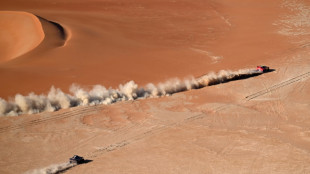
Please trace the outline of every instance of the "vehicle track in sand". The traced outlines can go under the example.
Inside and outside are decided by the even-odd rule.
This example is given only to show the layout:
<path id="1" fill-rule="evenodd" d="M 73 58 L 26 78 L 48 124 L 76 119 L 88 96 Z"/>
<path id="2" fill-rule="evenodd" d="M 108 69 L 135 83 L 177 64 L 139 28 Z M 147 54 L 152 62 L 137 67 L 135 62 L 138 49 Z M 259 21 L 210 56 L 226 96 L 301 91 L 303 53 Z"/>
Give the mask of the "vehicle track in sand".
<path id="1" fill-rule="evenodd" d="M 140 140 L 144 139 L 151 136 L 152 135 L 157 134 L 164 131 L 169 128 L 175 127 L 184 123 L 184 122 L 188 122 L 201 118 L 205 117 L 205 113 L 201 113 L 184 119 L 178 122 L 175 122 L 168 124 L 154 127 L 139 134 L 135 135 L 130 138 L 122 140 L 112 144 L 110 144 L 87 154 L 84 157 L 92 159 L 109 152 L 114 151 L 120 148 L 136 142 Z"/>
<path id="2" fill-rule="evenodd" d="M 147 126 L 148 124 L 144 125 L 143 123 L 123 127 L 119 129 L 115 129 L 115 134 L 112 136 L 116 136 L 120 135 L 124 139 L 120 139 L 114 143 L 111 143 L 90 152 L 89 152 L 83 156 L 87 159 L 93 160 L 102 155 L 119 149 L 128 145 L 153 136 L 171 128 L 174 128 L 187 123 L 200 119 L 202 119 L 213 113 L 216 113 L 234 106 L 234 104 L 223 104 L 213 108 L 209 111 L 201 111 L 197 114 L 188 117 L 175 122 L 169 123 L 162 122 L 158 123 L 153 127 L 149 128 Z M 96 113 L 102 109 L 105 105 L 98 105 L 94 106 L 86 106 L 69 109 L 67 111 L 60 113 L 43 113 L 40 118 L 29 121 L 25 121 L 19 124 L 0 128 L 0 133 L 20 129 L 27 127 L 58 120 L 75 116 L 77 118 L 81 118 L 81 117 Z M 245 103 L 253 99 L 275 90 L 306 79 L 310 78 L 310 71 L 299 75 L 277 84 L 269 86 L 265 89 L 251 94 L 245 97 L 246 100 L 239 101 L 239 104 Z M 82 146 L 87 143 L 98 137 L 99 136 L 93 136 L 82 142 Z M 132 129 L 136 129 L 138 132 L 131 134 L 126 134 Z M 81 146 L 74 148 L 75 150 L 81 147 Z M 129 135 L 128 139 L 125 135 Z M 63 173 L 67 172 L 67 170 L 62 172 Z"/>
<path id="3" fill-rule="evenodd" d="M 310 72 L 309 72 L 302 74 L 285 81 L 272 86 L 265 89 L 252 94 L 245 97 L 246 100 L 249 101 L 265 94 L 271 92 L 275 90 L 286 86 L 302 80 L 305 79 L 309 78 L 310 76 Z"/>
<path id="4" fill-rule="evenodd" d="M 84 106 L 80 108 L 78 107 L 75 108 L 77 109 L 71 109 L 62 113 L 55 113 L 57 114 L 50 113 L 44 114 L 44 113 L 40 115 L 40 118 L 28 121 L 24 121 L 21 123 L 15 125 L 3 127 L 0 127 L 0 133 L 6 132 L 10 130 L 14 130 L 24 128 L 30 126 L 36 125 L 50 121 L 53 121 L 65 118 L 71 117 L 75 115 L 84 116 L 92 114 L 98 111 L 102 107 L 105 105 L 96 105 L 94 106 Z M 237 76 L 231 79 L 224 81 L 227 82 L 232 80 L 236 80 L 251 77 L 256 76 L 261 74 L 248 74 L 250 75 Z M 211 84 L 212 85 L 223 83 L 222 81 L 216 81 Z"/>
<path id="5" fill-rule="evenodd" d="M 2 133 L 13 130 L 21 129 L 27 127 L 36 125 L 48 122 L 71 117 L 76 116 L 80 117 L 83 116 L 93 114 L 97 112 L 99 110 L 101 110 L 102 105 L 98 105 L 94 106 L 91 106 L 77 107 L 73 109 L 68 109 L 70 110 L 63 112 L 65 113 L 56 113 L 58 112 L 52 113 L 46 113 L 40 114 L 40 118 L 28 121 L 25 121 L 19 124 L 13 125 L 12 126 L 0 127 L 0 133 Z"/>
<path id="6" fill-rule="evenodd" d="M 3 133 L 8 131 L 13 130 L 24 128 L 30 126 L 36 125 L 47 122 L 51 121 L 55 121 L 61 119 L 70 117 L 78 115 L 79 117 L 82 116 L 89 115 L 94 113 L 101 109 L 102 105 L 98 105 L 94 106 L 91 106 L 77 107 L 71 110 L 69 110 L 63 113 L 54 113 L 56 114 L 50 113 L 42 114 L 43 116 L 46 115 L 50 115 L 45 117 L 36 119 L 30 121 L 26 121 L 16 125 L 8 126 L 4 127 L 0 127 L 0 133 Z M 297 76 L 285 81 L 272 86 L 260 91 L 256 92 L 245 97 L 246 101 L 249 101 L 263 95 L 273 91 L 275 90 L 286 86 L 310 77 L 310 71 L 305 73 Z M 228 106 L 226 105 L 222 105 L 213 109 L 213 112 L 217 112 L 222 110 L 226 108 Z M 186 120 L 191 120 L 197 117 L 194 116 L 192 117 L 186 118 Z"/>
<path id="7" fill-rule="evenodd" d="M 179 121 L 166 124 L 162 121 L 161 124 L 143 131 L 139 131 L 135 134 L 131 135 L 129 138 L 125 138 L 119 141 L 112 143 L 88 153 L 89 154 L 85 154 L 85 158 L 93 159 L 104 154 L 117 150 L 128 145 L 152 136 L 156 134 L 160 133 L 170 128 L 177 127 L 185 123 L 191 122 L 195 120 L 204 118 L 208 116 L 208 113 L 214 113 L 219 112 L 233 106 L 232 104 L 223 104 L 212 109 L 211 112 L 201 112 L 195 115 L 190 116 Z M 35 119 L 30 121 L 26 121 L 16 125 L 4 127 L 0 128 L 0 133 L 2 133 L 13 130 L 21 129 L 27 127 L 58 120 L 75 116 L 78 118 L 91 114 L 95 113 L 102 109 L 103 105 L 98 105 L 94 106 L 88 106 L 80 107 L 69 109 L 62 113 L 45 113 L 41 114 L 41 118 Z M 271 86 L 265 89 L 251 94 L 245 97 L 246 100 L 241 100 L 241 103 L 244 103 L 270 92 L 297 82 L 308 79 L 310 76 L 310 72 L 299 75 L 277 84 Z M 112 136 L 118 136 L 118 134 L 125 137 L 127 131 L 132 128 L 142 126 L 143 129 L 143 124 L 135 124 L 130 126 L 121 128 L 115 130 L 115 134 Z M 83 145 L 88 142 L 97 137 L 98 136 L 91 137 L 85 141 L 83 141 Z"/>
<path id="8" fill-rule="evenodd" d="M 180 121 L 172 123 L 165 125 L 155 127 L 148 130 L 140 134 L 134 136 L 130 138 L 122 140 L 112 144 L 106 146 L 92 152 L 86 155 L 87 158 L 95 158 L 99 156 L 100 155 L 113 151 L 125 146 L 133 143 L 140 140 L 161 132 L 169 128 L 175 127 L 179 125 L 199 119 L 201 119 L 207 116 L 207 112 L 202 112 L 198 114 L 184 119 Z M 286 86 L 300 81 L 304 79 L 306 79 L 310 77 L 310 72 L 309 72 L 302 74 L 285 81 L 271 86 L 263 90 L 256 92 L 245 97 L 247 99 L 245 102 L 243 99 L 241 103 L 244 103 L 258 97 L 275 90 Z M 228 104 L 223 104 L 225 105 L 218 106 L 214 108 L 213 108 L 211 112 L 214 113 L 219 112 L 228 108 L 234 105 Z"/>

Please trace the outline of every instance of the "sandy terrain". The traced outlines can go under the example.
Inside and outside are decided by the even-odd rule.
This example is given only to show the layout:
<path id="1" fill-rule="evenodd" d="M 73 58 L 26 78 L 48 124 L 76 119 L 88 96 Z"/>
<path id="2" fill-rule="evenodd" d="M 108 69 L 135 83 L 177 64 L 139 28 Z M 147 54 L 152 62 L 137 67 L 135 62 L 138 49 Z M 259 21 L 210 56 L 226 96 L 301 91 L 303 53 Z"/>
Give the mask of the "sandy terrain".
<path id="1" fill-rule="evenodd" d="M 1 83 L 0 97 L 6 100 L 18 93 L 26 95 L 30 92 L 46 94 L 53 84 L 67 93 L 71 83 L 77 83 L 88 89 L 95 84 L 115 87 L 132 79 L 142 86 L 150 82 L 155 84 L 174 77 L 182 78 L 190 75 L 198 77 L 212 71 L 227 70 L 236 70 L 254 67 L 258 64 L 267 64 L 276 71 L 255 76 L 178 93 L 168 96 L 119 102 L 109 105 L 79 106 L 57 111 L 11 117 L 7 116 L 0 117 L 0 173 L 40 173 L 61 168 L 67 173 L 279 173 L 310 173 L 310 95 L 310 40 L 310 3 L 304 0 L 266 0 L 245 2 L 240 0 L 232 2 L 228 0 L 212 1 L 197 0 L 193 1 L 182 0 L 170 1 L 153 0 L 113 1 L 104 0 L 100 1 L 23 1 L 0 1 L 0 23 L 6 23 L 6 30 L 0 30 L 1 45 L 6 42 L 2 33 L 10 31 L 17 34 L 11 41 L 24 43 L 21 49 L 13 48 L 5 44 L 1 49 L 0 75 Z M 90 161 L 84 164 L 75 166 L 67 166 L 68 158 L 75 154 L 83 156 Z M 15 16 L 11 23 L 6 14 L 11 14 Z M 24 44 L 31 40 L 31 44 Z"/>
<path id="2" fill-rule="evenodd" d="M 33 1 L 11 3 L 2 1 L 0 9 L 7 10 L 27 11 L 51 21 L 56 22 L 62 26 L 70 37 L 64 38 L 67 45 L 56 44 L 57 33 L 49 31 L 54 27 L 44 25 L 46 38 L 39 48 L 14 60 L 0 65 L 0 78 L 6 81 L 0 92 L 0 96 L 5 99 L 18 93 L 25 95 L 31 92 L 46 93 L 52 85 L 67 91 L 72 83 L 76 83 L 86 86 L 98 84 L 115 87 L 132 79 L 139 84 L 154 83 L 160 82 L 173 77 L 200 76 L 211 71 L 218 71 L 224 69 L 231 69 L 235 70 L 243 68 L 252 67 L 257 64 L 267 64 L 273 54 L 281 53 L 282 50 L 288 49 L 291 45 L 285 42 L 285 37 L 275 34 L 275 28 L 272 24 L 279 16 L 283 9 L 279 7 L 281 1 L 270 2 L 266 0 L 262 2 L 249 4 L 242 1 L 236 3 L 208 1 L 168 1 L 133 1 L 121 0 L 116 2 L 108 1 L 97 1 L 85 3 L 75 1 L 63 3 L 62 1 L 40 1 L 40 3 Z"/>

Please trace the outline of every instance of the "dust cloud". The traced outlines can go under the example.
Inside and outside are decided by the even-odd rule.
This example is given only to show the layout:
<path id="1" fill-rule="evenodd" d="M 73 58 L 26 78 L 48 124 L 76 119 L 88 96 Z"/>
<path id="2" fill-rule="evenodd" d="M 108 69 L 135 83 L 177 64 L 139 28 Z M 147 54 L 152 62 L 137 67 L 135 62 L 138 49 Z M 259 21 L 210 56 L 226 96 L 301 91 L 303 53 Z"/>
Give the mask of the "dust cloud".
<path id="1" fill-rule="evenodd" d="M 62 163 L 60 164 L 54 164 L 44 168 L 40 169 L 36 169 L 29 171 L 28 171 L 24 174 L 56 174 L 61 173 L 77 165 L 78 164 L 72 163 Z"/>
<path id="2" fill-rule="evenodd" d="M 12 99 L 8 101 L 0 98 L 0 116 L 15 116 L 23 114 L 33 114 L 46 111 L 51 112 L 76 106 L 95 105 L 102 104 L 107 105 L 121 101 L 134 100 L 141 98 L 148 98 L 166 96 L 176 93 L 193 89 L 195 89 L 239 79 L 253 76 L 262 73 L 255 70 L 249 69 L 243 69 L 236 71 L 222 70 L 217 73 L 212 72 L 198 78 L 191 77 L 181 80 L 177 78 L 171 79 L 161 83 L 155 84 L 150 83 L 143 87 L 139 87 L 134 81 L 130 81 L 123 85 L 119 85 L 118 89 L 107 88 L 101 85 L 96 85 L 90 90 L 84 89 L 78 85 L 74 84 L 70 87 L 70 94 L 65 93 L 60 89 L 53 87 L 50 90 L 47 95 L 38 95 L 34 93 L 31 93 L 26 96 L 18 94 Z"/>

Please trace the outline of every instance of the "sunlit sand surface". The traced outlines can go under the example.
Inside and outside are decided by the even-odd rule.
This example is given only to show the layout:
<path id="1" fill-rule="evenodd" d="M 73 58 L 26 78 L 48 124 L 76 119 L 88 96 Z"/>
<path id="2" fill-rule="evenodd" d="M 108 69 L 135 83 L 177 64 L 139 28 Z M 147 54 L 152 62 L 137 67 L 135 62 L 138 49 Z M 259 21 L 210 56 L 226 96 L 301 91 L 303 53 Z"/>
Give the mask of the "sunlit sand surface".
<path id="1" fill-rule="evenodd" d="M 208 0 L 176 0 L 172 1 L 154 0 L 135 0 L 63 1 L 59 0 L 51 1 L 44 0 L 12 1 L 2 0 L 0 4 L 0 106 L 7 104 L 21 104 L 16 114 L 6 114 L 0 117 L 0 173 L 47 173 L 111 173 L 282 173 L 310 173 L 310 130 L 309 108 L 310 100 L 310 46 L 309 42 L 310 24 L 310 3 L 305 0 L 254 0 L 250 1 Z M 212 84 L 199 86 L 201 78 L 208 74 L 213 77 L 224 72 L 237 72 L 241 69 L 254 69 L 261 64 L 269 66 L 273 71 L 252 76 L 227 80 L 228 75 Z M 72 106 L 65 102 L 56 106 L 52 101 L 41 110 L 34 110 L 25 99 L 30 96 L 53 99 L 59 95 L 49 95 L 52 86 L 68 96 L 73 96 L 77 102 Z M 75 154 L 80 155 L 87 159 L 87 163 L 79 165 L 70 165 L 67 160 Z M 118 90 L 117 102 L 103 103 L 114 98 L 113 89 Z M 80 87 L 70 91 L 71 84 L 76 84 Z M 55 106 L 50 110 L 44 110 L 46 106 Z M 175 91 L 165 95 L 162 91 Z M 189 84 L 182 79 L 192 79 Z M 0 107 L 0 113 L 4 112 L 4 107 Z M 100 88 L 93 88 L 98 84 Z"/>

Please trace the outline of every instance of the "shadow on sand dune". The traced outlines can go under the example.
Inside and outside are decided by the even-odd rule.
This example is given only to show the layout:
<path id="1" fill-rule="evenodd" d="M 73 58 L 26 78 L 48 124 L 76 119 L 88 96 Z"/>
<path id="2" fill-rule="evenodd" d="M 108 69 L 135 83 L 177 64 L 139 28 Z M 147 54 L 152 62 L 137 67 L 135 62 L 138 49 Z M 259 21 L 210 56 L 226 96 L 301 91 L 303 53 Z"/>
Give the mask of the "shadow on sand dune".
<path id="1" fill-rule="evenodd" d="M 42 25 L 43 28 L 46 35 L 46 39 L 44 40 L 49 40 L 51 41 L 58 46 L 64 46 L 68 38 L 68 33 L 62 25 L 58 23 L 44 18 L 40 16 L 36 15 L 37 18 L 41 21 Z"/>

